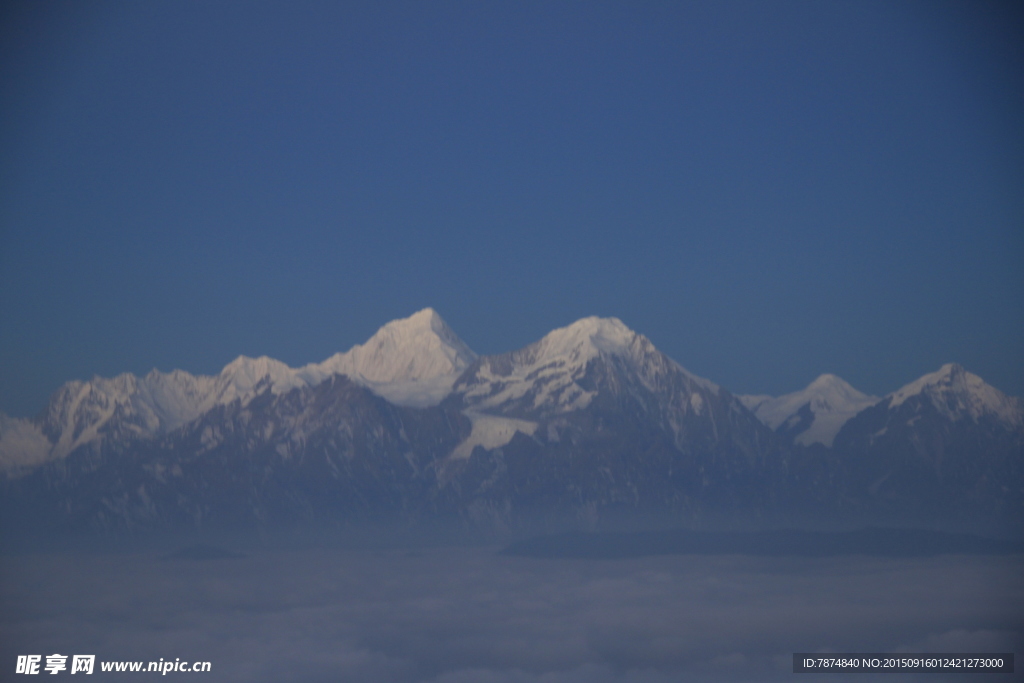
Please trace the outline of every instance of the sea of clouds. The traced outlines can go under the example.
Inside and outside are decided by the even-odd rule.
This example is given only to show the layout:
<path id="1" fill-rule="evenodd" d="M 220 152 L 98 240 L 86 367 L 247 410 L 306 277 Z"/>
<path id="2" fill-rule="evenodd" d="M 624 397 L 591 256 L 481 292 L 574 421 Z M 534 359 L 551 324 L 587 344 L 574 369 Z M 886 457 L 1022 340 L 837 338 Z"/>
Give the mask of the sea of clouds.
<path id="1" fill-rule="evenodd" d="M 460 683 L 659 683 L 671 681 L 792 681 L 792 653 L 810 651 L 909 652 L 1024 651 L 1024 556 L 964 556 L 900 559 L 853 556 L 814 559 L 683 555 L 614 560 L 534 559 L 499 555 L 497 546 L 454 546 L 411 549 L 245 548 L 243 557 L 214 559 L 168 559 L 163 551 L 28 552 L 0 557 L 0 680 L 12 680 L 18 654 L 94 654 L 101 660 L 183 660 L 212 662 L 211 674 L 169 673 L 170 678 L 232 682 L 349 681 Z M 152 680 L 156 674 L 97 673 L 90 680 Z M 799 681 L 835 680 L 835 676 L 799 675 Z M 888 674 L 885 681 L 918 679 Z"/>

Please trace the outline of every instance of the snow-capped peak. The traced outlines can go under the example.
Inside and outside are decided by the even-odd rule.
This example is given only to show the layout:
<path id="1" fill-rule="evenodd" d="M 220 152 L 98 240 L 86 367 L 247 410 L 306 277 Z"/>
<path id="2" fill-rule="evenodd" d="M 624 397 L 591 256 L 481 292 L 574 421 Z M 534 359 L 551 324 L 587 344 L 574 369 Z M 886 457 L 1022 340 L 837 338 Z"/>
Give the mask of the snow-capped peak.
<path id="1" fill-rule="evenodd" d="M 383 326 L 364 344 L 355 346 L 347 352 L 337 354 L 320 364 L 304 368 L 306 372 L 331 374 L 338 373 L 346 374 L 358 381 L 362 380 L 374 383 L 410 382 L 428 380 L 460 373 L 477 357 L 432 308 L 426 308 L 409 317 L 393 321 Z"/>
<path id="2" fill-rule="evenodd" d="M 986 414 L 994 416 L 1007 424 L 1015 427 L 1024 424 L 1024 410 L 1019 399 L 1009 397 L 985 382 L 978 376 L 968 372 L 960 364 L 948 363 L 935 372 L 923 376 L 889 395 L 891 408 L 895 408 L 915 396 L 927 397 L 940 413 L 952 419 L 968 416 L 976 420 Z"/>
<path id="3" fill-rule="evenodd" d="M 765 425 L 774 430 L 781 428 L 792 433 L 796 432 L 793 441 L 805 445 L 820 443 L 830 447 L 839 430 L 848 420 L 861 411 L 879 401 L 877 397 L 867 395 L 857 390 L 844 380 L 834 374 L 822 374 L 802 390 L 775 398 L 768 396 L 741 396 L 741 400 Z"/>
<path id="4" fill-rule="evenodd" d="M 958 364 L 948 363 L 941 366 L 937 371 L 926 374 L 901 388 L 891 394 L 890 406 L 895 407 L 900 405 L 909 398 L 926 392 L 943 391 L 953 391 L 962 392 L 968 389 L 968 378 L 973 379 L 975 385 L 983 384 L 982 378 L 966 372 L 964 368 Z"/>
<path id="5" fill-rule="evenodd" d="M 558 357 L 567 356 L 575 360 L 585 361 L 601 353 L 624 355 L 628 353 L 633 345 L 642 337 L 630 329 L 617 318 L 602 318 L 591 316 L 579 320 L 568 326 L 554 330 L 541 339 L 535 347 L 536 362 L 541 362 Z"/>
<path id="6" fill-rule="evenodd" d="M 234 387 L 239 394 L 247 393 L 255 388 L 260 382 L 269 379 L 270 383 L 279 391 L 297 385 L 294 379 L 294 371 L 283 362 L 264 356 L 254 358 L 240 356 L 222 369 L 220 376 Z"/>
<path id="7" fill-rule="evenodd" d="M 693 382 L 708 390 L 718 391 L 719 387 L 710 381 L 694 375 L 658 351 L 647 337 L 632 330 L 616 317 L 603 318 L 591 316 L 579 320 L 565 327 L 556 329 L 546 335 L 540 340 L 513 354 L 521 366 L 520 371 L 531 373 L 527 368 L 537 368 L 547 366 L 560 367 L 575 377 L 584 371 L 589 361 L 600 356 L 613 357 L 618 364 L 623 362 L 648 384 L 656 383 L 668 372 L 680 372 Z"/>
<path id="8" fill-rule="evenodd" d="M 472 411 L 504 416 L 529 415 L 557 415 L 585 409 L 600 391 L 593 378 L 616 376 L 628 382 L 637 380 L 649 390 L 659 391 L 674 383 L 683 382 L 687 397 L 694 388 L 704 391 L 719 392 L 717 385 L 691 374 L 655 348 L 647 338 L 633 331 L 616 318 L 588 317 L 552 331 L 536 342 L 514 352 L 484 358 L 460 379 L 455 388 Z M 610 380 L 618 388 L 618 380 Z M 699 397 L 693 400 L 699 403 L 703 400 Z"/>
<path id="9" fill-rule="evenodd" d="M 255 358 L 239 356 L 214 376 L 197 376 L 178 370 L 166 374 L 155 370 L 140 378 L 127 373 L 111 379 L 96 377 L 88 382 L 68 382 L 55 393 L 44 417 L 39 421 L 5 417 L 0 423 L 0 471 L 61 458 L 80 446 L 113 438 L 149 438 L 188 423 L 212 408 L 239 400 L 244 403 L 263 390 L 279 395 L 298 387 L 315 385 L 335 373 L 344 374 L 395 404 L 419 406 L 435 405 L 449 393 L 456 378 L 477 356 L 461 341 L 433 309 L 427 308 L 409 317 L 386 324 L 364 344 L 319 363 L 295 369 L 266 356 Z"/>
<path id="10" fill-rule="evenodd" d="M 843 379 L 833 374 L 826 373 L 819 376 L 803 391 L 817 400 L 823 409 L 827 403 L 833 410 L 842 409 L 855 404 L 861 404 L 867 402 L 877 402 L 878 398 L 859 391 Z"/>

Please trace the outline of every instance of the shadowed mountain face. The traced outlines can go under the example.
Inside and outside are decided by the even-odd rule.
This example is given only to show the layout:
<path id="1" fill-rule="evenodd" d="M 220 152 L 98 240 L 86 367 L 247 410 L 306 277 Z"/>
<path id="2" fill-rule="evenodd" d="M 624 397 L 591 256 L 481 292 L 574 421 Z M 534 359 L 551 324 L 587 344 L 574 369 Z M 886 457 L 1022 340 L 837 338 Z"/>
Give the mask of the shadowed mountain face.
<path id="1" fill-rule="evenodd" d="M 977 416 L 945 414 L 928 396 L 915 395 L 894 406 L 890 397 L 862 412 L 845 425 L 836 438 L 835 448 L 845 459 L 843 466 L 844 496 L 851 500 L 869 499 L 877 506 L 896 513 L 920 507 L 946 510 L 981 511 L 991 516 L 1020 519 L 1024 513 L 1024 437 L 1020 430 L 1012 430 L 996 415 L 986 413 Z"/>
<path id="2" fill-rule="evenodd" d="M 666 515 L 677 521 L 725 515 L 749 519 L 904 519 L 931 523 L 978 517 L 1003 523 L 1024 518 L 1024 413 L 1020 405 L 957 366 L 948 366 L 879 400 L 862 395 L 837 377 L 823 376 L 804 391 L 783 398 L 737 397 L 711 382 L 691 374 L 616 319 L 587 318 L 553 332 L 522 350 L 478 359 L 430 309 L 384 327 L 369 342 L 321 363 L 294 370 L 270 359 L 238 359 L 216 378 L 197 378 L 182 372 L 70 384 L 58 391 L 48 411 L 36 421 L 6 419 L 0 426 L 3 520 L 8 529 L 138 530 L 237 525 L 349 524 L 369 520 L 416 522 L 441 519 L 484 528 L 513 528 L 535 518 L 554 518 L 592 524 L 616 515 Z M 764 424 L 747 406 L 771 416 Z M 808 435 L 833 435 L 813 443 Z"/>
<path id="3" fill-rule="evenodd" d="M 761 413 L 768 409 L 777 435 L 790 445 L 792 477 L 805 482 L 791 487 L 790 494 L 812 503 L 814 490 L 828 496 L 841 515 L 869 514 L 876 519 L 912 519 L 918 522 L 974 518 L 1000 522 L 1019 529 L 1024 516 L 1024 412 L 1020 398 L 1008 397 L 956 364 L 948 364 L 880 399 L 868 398 L 846 385 L 842 393 L 832 391 L 831 411 L 822 410 L 822 387 L 836 388 L 836 377 L 826 383 L 821 377 L 805 390 L 773 401 L 765 397 L 743 397 L 744 403 Z M 835 432 L 829 449 L 818 443 L 798 448 L 824 419 L 824 425 Z M 860 401 L 868 404 L 855 412 L 848 406 Z M 820 397 L 798 406 L 801 400 L 813 394 Z"/>
<path id="4" fill-rule="evenodd" d="M 472 418 L 478 445 L 468 454 L 460 473 L 462 488 L 477 492 L 473 503 L 493 512 L 524 506 L 591 516 L 600 510 L 620 509 L 647 512 L 694 513 L 706 507 L 743 510 L 762 509 L 771 493 L 763 486 L 780 461 L 774 436 L 728 392 L 710 382 L 693 376 L 617 320 L 587 319 L 553 333 L 521 351 L 479 359 L 457 380 L 450 402 Z M 503 423 L 520 425 L 518 433 L 506 443 L 487 449 L 486 432 Z"/>
<path id="5" fill-rule="evenodd" d="M 5 497 L 13 514 L 25 520 L 26 509 L 43 515 L 51 525 L 78 528 L 146 529 L 213 524 L 282 523 L 368 518 L 408 510 L 413 502 L 429 509 L 435 502 L 437 464 L 469 433 L 469 421 L 457 412 L 441 408 L 421 409 L 397 407 L 338 374 L 314 387 L 299 388 L 278 396 L 266 389 L 243 406 L 239 401 L 213 409 L 199 419 L 158 440 L 135 445 L 122 452 L 81 450 L 8 484 Z"/>

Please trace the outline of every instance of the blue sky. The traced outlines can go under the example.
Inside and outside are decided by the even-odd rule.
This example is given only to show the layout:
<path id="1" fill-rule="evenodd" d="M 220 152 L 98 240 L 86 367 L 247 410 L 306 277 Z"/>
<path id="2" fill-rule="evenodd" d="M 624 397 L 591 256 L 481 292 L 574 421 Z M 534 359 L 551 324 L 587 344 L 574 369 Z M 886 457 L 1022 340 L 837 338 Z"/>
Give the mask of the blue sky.
<path id="1" fill-rule="evenodd" d="M 487 3 L 7 2 L 0 22 L 0 411 L 31 416 L 63 381 L 158 369 L 213 374 L 237 355 L 269 355 L 293 365 L 319 360 L 364 340 L 390 320 L 432 305 L 478 354 L 511 351 L 585 315 L 617 316 L 692 371 L 739 393 L 786 393 L 832 371 L 866 392 L 884 393 L 954 360 L 1009 394 L 1024 395 L 1024 34 L 1019 6 L 982 2 L 525 2 Z"/>

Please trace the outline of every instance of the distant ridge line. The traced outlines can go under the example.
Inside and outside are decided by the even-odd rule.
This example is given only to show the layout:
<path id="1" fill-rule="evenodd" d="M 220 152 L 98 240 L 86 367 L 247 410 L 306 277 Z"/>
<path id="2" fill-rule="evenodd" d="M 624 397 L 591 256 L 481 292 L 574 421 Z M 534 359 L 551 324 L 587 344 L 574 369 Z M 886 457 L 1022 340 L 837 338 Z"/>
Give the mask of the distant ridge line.
<path id="1" fill-rule="evenodd" d="M 1024 543 L 990 538 L 963 533 L 953 533 L 920 529 L 901 529 L 870 527 L 853 531 L 829 532 L 786 530 L 743 532 L 712 532 L 681 530 L 634 532 L 570 532 L 536 537 L 511 544 L 500 552 L 504 555 L 539 558 L 620 559 L 660 555 L 728 555 L 814 557 L 861 555 L 896 558 L 901 557 L 928 557 L 945 554 L 974 555 L 1001 555 L 1024 553 Z"/>

